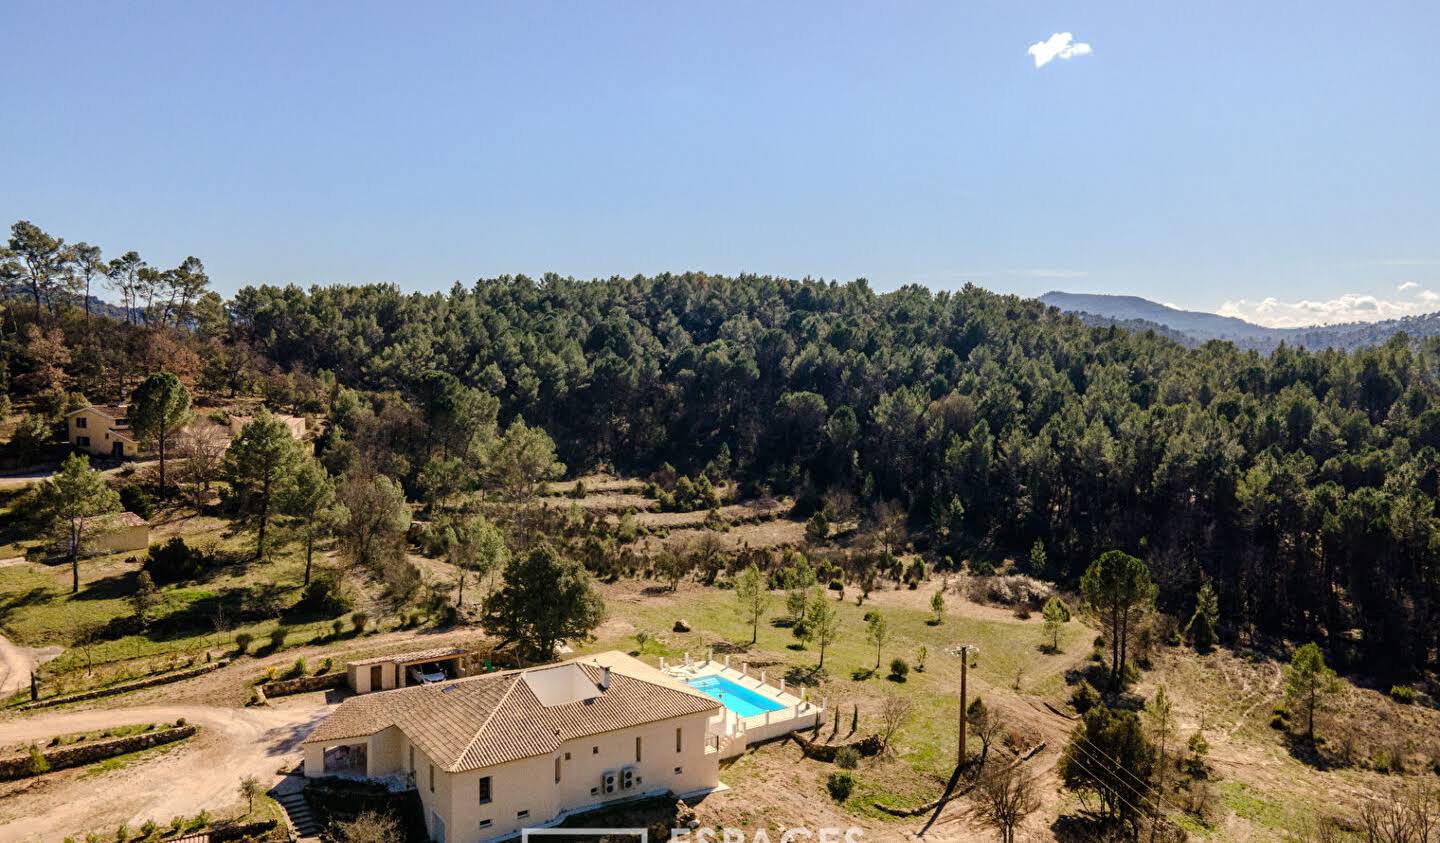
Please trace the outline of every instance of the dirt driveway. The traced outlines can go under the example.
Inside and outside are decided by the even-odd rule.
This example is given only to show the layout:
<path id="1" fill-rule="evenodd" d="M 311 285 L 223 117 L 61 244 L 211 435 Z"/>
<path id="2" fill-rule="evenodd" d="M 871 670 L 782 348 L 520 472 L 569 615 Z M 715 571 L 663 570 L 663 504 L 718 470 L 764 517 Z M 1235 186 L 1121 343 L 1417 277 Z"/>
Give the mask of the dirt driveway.
<path id="1" fill-rule="evenodd" d="M 80 768 L 0 785 L 0 841 L 54 841 L 70 835 L 79 839 L 92 830 L 109 838 L 122 821 L 134 828 L 151 817 L 163 825 L 176 815 L 192 816 L 202 810 L 214 810 L 238 802 L 237 788 L 242 776 L 255 775 L 267 788 L 280 779 L 278 771 L 299 761 L 301 741 L 332 707 L 319 692 L 281 700 L 266 708 L 236 708 L 196 705 L 153 705 L 39 715 L 0 723 L 0 745 L 45 740 L 54 735 L 136 723 L 185 720 L 202 727 L 199 735 L 179 745 L 150 753 L 115 770 L 95 774 L 94 769 Z"/>

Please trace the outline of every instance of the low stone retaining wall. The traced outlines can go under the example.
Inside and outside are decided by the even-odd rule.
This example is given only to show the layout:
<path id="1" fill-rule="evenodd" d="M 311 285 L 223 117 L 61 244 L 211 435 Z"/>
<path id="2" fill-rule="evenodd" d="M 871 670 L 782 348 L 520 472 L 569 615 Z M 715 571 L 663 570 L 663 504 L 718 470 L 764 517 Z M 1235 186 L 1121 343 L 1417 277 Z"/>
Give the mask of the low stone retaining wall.
<path id="1" fill-rule="evenodd" d="M 220 660 L 187 669 L 145 678 L 89 691 L 25 703 L 19 707 L 24 710 L 34 709 L 99 698 L 183 680 L 207 673 L 229 664 L 227 660 Z"/>
<path id="2" fill-rule="evenodd" d="M 264 697 L 276 697 L 340 687 L 346 683 L 346 672 L 333 672 L 314 676 L 299 677 L 294 679 L 282 680 L 274 680 L 255 686 L 263 691 Z"/>
<path id="3" fill-rule="evenodd" d="M 88 764 L 132 752 L 170 743 L 190 737 L 196 733 L 197 727 L 191 724 L 111 739 L 107 739 L 61 747 L 43 749 L 41 753 L 52 771 Z M 0 780 L 8 780 L 28 777 L 35 774 L 30 771 L 32 760 L 30 754 L 26 754 L 0 759 Z"/>

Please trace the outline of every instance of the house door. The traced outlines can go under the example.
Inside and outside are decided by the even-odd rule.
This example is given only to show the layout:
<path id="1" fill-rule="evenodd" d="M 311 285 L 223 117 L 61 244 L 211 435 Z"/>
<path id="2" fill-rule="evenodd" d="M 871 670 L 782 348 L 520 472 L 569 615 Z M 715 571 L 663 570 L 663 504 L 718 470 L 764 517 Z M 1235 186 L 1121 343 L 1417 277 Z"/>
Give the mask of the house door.
<path id="1" fill-rule="evenodd" d="M 370 674 L 370 691 L 377 691 L 382 689 L 382 668 L 379 664 L 371 667 Z"/>
<path id="2" fill-rule="evenodd" d="M 124 454 L 123 446 L 122 442 L 117 441 L 112 443 L 112 456 L 119 458 L 123 458 Z"/>

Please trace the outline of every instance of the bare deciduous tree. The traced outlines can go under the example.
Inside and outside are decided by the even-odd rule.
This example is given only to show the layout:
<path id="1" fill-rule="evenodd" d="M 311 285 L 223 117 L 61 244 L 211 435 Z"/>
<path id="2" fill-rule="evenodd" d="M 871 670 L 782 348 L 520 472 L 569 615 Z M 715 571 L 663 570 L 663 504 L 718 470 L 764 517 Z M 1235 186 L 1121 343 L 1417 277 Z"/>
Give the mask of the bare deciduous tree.
<path id="1" fill-rule="evenodd" d="M 880 736 L 883 748 L 888 751 L 892 741 L 913 715 L 913 701 L 894 692 L 886 695 L 881 707 L 881 727 Z"/>
<path id="2" fill-rule="evenodd" d="M 1015 839 L 1015 829 L 1040 806 L 1040 799 L 1035 787 L 1034 779 L 1023 771 L 1019 764 L 1002 767 L 983 776 L 975 791 L 975 801 L 971 814 L 978 820 L 1000 832 L 1002 843 L 1012 843 Z"/>
<path id="3" fill-rule="evenodd" d="M 1399 787 L 1386 797 L 1368 800 L 1361 809 L 1359 823 L 1364 833 L 1364 839 L 1370 843 L 1433 843 L 1440 840 L 1440 791 L 1428 783 L 1410 787 Z"/>
<path id="4" fill-rule="evenodd" d="M 336 837 L 345 843 L 400 843 L 402 838 L 398 821 L 391 814 L 368 810 L 352 820 L 335 822 Z"/>
<path id="5" fill-rule="evenodd" d="M 189 490 L 193 504 L 198 507 L 209 502 L 212 484 L 220 474 L 229 440 L 228 432 L 219 426 L 206 424 L 196 424 L 185 429 L 176 437 L 175 452 L 181 465 L 178 471 L 180 481 L 189 485 Z"/>

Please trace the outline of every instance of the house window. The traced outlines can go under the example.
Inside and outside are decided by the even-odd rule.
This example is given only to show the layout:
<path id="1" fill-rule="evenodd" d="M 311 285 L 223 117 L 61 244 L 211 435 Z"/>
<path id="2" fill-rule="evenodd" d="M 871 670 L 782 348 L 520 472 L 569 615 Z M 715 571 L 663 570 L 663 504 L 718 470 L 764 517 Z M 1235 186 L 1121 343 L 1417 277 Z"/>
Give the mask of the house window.
<path id="1" fill-rule="evenodd" d="M 82 429 L 87 428 L 87 421 L 88 421 L 86 417 L 81 416 L 76 418 L 76 427 Z"/>
<path id="2" fill-rule="evenodd" d="M 642 759 L 642 736 L 636 736 L 635 741 L 635 760 L 638 764 Z"/>
<path id="3" fill-rule="evenodd" d="M 592 746 L 592 755 L 598 755 L 598 745 L 596 746 Z"/>
<path id="4" fill-rule="evenodd" d="M 529 809 L 523 810 L 517 812 L 517 819 L 524 819 L 529 817 Z"/>
<path id="5" fill-rule="evenodd" d="M 492 819 L 483 819 L 479 821 L 478 827 L 481 829 L 489 828 L 492 824 Z"/>
<path id="6" fill-rule="evenodd" d="M 435 792 L 435 769 L 432 762 L 429 766 L 429 789 L 431 793 Z"/>
<path id="7" fill-rule="evenodd" d="M 682 735 L 683 733 L 682 728 L 677 727 L 675 731 L 675 740 L 676 752 L 679 753 L 683 751 L 683 742 Z"/>
<path id="8" fill-rule="evenodd" d="M 683 768 L 678 766 L 674 768 L 674 773 L 678 775 L 683 773 Z"/>
<path id="9" fill-rule="evenodd" d="M 409 772 L 413 775 L 415 771 L 415 750 L 413 744 L 409 748 Z"/>
<path id="10" fill-rule="evenodd" d="M 556 756 L 554 766 L 554 779 L 557 784 L 561 782 L 561 771 L 562 759 L 560 756 Z"/>
<path id="11" fill-rule="evenodd" d="M 484 776 L 479 779 L 479 790 L 478 788 L 479 804 L 485 804 L 491 802 L 492 798 L 492 780 L 490 776 Z"/>
<path id="12" fill-rule="evenodd" d="M 86 436 L 78 436 L 76 439 L 77 446 L 82 447 L 90 447 L 90 437 Z"/>

